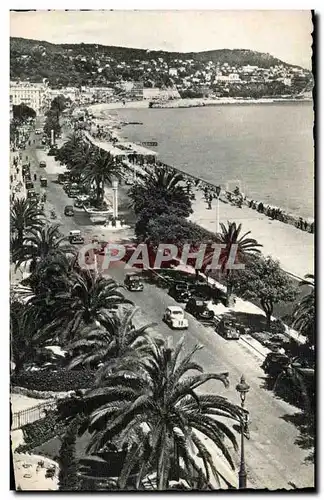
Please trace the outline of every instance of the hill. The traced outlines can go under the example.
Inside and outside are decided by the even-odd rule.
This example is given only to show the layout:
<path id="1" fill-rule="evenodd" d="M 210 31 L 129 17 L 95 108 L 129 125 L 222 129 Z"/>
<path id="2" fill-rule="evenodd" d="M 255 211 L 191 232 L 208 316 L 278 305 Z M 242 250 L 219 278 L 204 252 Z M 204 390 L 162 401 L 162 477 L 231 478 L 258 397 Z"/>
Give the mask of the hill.
<path id="1" fill-rule="evenodd" d="M 190 71 L 194 72 L 204 68 L 208 61 L 217 64 L 227 63 L 231 66 L 240 66 L 249 65 L 267 69 L 271 66 L 282 65 L 288 68 L 292 66 L 268 54 L 248 50 L 238 49 L 231 50 L 227 49 L 185 53 L 146 50 L 121 47 L 106 46 L 94 44 L 53 44 L 48 42 L 19 38 L 10 38 L 10 78 L 14 80 L 18 79 L 38 82 L 47 77 L 51 86 L 70 85 L 101 85 L 122 80 L 141 80 L 145 77 L 146 63 L 163 59 L 163 63 L 176 67 L 185 61 L 191 60 Z"/>

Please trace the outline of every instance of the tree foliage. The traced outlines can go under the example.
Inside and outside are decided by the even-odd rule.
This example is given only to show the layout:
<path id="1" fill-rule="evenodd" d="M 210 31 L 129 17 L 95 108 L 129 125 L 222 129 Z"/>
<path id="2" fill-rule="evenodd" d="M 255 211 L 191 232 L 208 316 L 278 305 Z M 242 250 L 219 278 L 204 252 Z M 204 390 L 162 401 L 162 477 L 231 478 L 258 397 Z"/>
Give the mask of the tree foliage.
<path id="1" fill-rule="evenodd" d="M 294 314 L 294 321 L 293 325 L 300 333 L 306 337 L 308 342 L 311 346 L 315 346 L 315 324 L 316 320 L 315 311 L 315 276 L 312 274 L 306 274 L 305 279 L 300 282 L 299 286 L 307 286 L 310 288 L 310 292 L 305 296 L 300 301 L 295 309 Z"/>
<path id="2" fill-rule="evenodd" d="M 267 323 L 267 327 L 270 328 L 271 318 L 273 311 L 274 304 L 282 302 L 291 302 L 297 297 L 297 289 L 293 282 L 281 268 L 279 262 L 274 260 L 270 257 L 267 258 L 257 257 L 246 260 L 244 269 L 231 272 L 230 282 L 231 286 L 236 293 L 247 300 L 258 300 L 266 315 Z"/>

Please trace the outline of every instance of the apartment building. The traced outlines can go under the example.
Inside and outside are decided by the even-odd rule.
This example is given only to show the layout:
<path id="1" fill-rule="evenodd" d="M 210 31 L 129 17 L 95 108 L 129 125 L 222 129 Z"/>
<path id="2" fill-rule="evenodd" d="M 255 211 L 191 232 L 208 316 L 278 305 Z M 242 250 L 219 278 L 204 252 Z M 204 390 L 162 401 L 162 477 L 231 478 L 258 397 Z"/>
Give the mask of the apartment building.
<path id="1" fill-rule="evenodd" d="M 35 111 L 37 115 L 38 115 L 45 110 L 48 102 L 48 96 L 49 90 L 47 80 L 42 83 L 18 82 L 10 82 L 10 97 L 13 105 L 18 105 L 24 103 Z"/>

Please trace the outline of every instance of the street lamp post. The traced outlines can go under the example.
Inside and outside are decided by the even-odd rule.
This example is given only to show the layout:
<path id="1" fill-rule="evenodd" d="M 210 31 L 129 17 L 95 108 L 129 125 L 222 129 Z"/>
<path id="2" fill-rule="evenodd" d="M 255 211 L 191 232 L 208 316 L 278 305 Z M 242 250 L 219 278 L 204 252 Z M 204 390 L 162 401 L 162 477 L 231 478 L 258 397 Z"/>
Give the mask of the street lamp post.
<path id="1" fill-rule="evenodd" d="M 116 220 L 118 217 L 118 182 L 117 180 L 112 182 L 113 196 L 113 216 Z"/>
<path id="2" fill-rule="evenodd" d="M 219 225 L 219 198 L 221 191 L 221 186 L 216 186 L 216 195 L 217 199 L 216 204 L 216 234 L 218 233 Z"/>
<path id="3" fill-rule="evenodd" d="M 245 465 L 244 443 L 245 421 L 242 416 L 241 423 L 241 457 L 239 475 L 239 489 L 245 489 L 247 482 L 247 475 Z M 236 389 L 240 393 L 241 405 L 242 409 L 244 410 L 245 399 L 248 392 L 251 387 L 246 383 L 244 375 L 242 374 L 241 379 L 239 384 L 237 384 Z"/>

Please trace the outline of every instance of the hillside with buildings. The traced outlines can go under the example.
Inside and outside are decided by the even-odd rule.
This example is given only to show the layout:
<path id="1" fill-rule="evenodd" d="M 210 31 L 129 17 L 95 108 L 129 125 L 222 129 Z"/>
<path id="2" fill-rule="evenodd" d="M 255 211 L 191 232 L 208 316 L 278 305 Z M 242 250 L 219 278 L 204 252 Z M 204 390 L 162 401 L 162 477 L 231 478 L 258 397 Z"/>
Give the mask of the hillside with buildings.
<path id="1" fill-rule="evenodd" d="M 308 70 L 285 63 L 270 55 L 248 50 L 218 50 L 196 53 L 180 53 L 105 46 L 91 44 L 57 45 L 46 42 L 19 38 L 11 38 L 10 49 L 11 65 L 10 63 L 11 79 L 40 84 L 45 78 L 51 88 L 57 89 L 69 87 L 80 89 L 85 87 L 102 88 L 109 88 L 121 97 L 142 99 L 146 95 L 158 96 L 157 90 L 145 91 L 145 89 L 153 89 L 168 90 L 167 98 L 188 97 L 231 97 L 254 98 L 301 94 L 312 87 L 312 75 Z"/>

